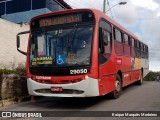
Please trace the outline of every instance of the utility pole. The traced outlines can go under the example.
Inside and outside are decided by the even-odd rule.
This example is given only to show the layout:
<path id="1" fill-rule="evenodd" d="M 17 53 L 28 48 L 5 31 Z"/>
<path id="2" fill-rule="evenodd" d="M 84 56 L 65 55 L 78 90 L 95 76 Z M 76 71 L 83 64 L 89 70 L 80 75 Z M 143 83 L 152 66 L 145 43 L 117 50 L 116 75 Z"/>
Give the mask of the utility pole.
<path id="1" fill-rule="evenodd" d="M 107 12 L 106 11 L 106 0 L 104 0 L 103 5 L 103 13 Z"/>

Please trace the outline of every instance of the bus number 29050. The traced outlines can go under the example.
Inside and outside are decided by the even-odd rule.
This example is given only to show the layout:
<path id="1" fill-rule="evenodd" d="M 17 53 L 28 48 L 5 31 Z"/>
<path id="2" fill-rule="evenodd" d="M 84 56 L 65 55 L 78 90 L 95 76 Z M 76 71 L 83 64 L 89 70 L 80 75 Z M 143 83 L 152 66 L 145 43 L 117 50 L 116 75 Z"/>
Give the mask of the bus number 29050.
<path id="1" fill-rule="evenodd" d="M 73 69 L 75 70 L 70 70 L 70 74 L 82 74 L 87 73 L 87 69 Z"/>

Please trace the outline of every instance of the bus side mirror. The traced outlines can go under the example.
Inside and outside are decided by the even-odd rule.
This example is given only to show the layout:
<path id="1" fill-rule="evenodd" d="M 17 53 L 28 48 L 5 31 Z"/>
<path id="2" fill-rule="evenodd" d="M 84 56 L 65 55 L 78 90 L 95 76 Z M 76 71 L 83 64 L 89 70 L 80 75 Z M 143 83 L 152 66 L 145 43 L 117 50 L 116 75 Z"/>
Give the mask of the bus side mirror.
<path id="1" fill-rule="evenodd" d="M 31 31 L 24 31 L 26 32 L 21 32 L 17 34 L 17 52 L 18 50 L 21 54 L 26 55 L 27 55 L 27 53 L 19 49 L 20 45 L 20 35 L 27 34 L 31 33 L 29 32 Z"/>
<path id="2" fill-rule="evenodd" d="M 21 37 L 17 36 L 17 50 L 20 46 L 20 38 Z"/>

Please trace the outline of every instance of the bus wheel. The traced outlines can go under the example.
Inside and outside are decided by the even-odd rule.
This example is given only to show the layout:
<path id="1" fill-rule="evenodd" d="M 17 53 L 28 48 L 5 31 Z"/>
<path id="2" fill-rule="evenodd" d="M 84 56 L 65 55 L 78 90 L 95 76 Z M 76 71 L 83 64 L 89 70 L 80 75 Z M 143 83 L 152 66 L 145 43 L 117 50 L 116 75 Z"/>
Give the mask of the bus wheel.
<path id="1" fill-rule="evenodd" d="M 140 78 L 137 82 L 138 85 L 142 85 L 143 83 L 143 74 L 141 70 L 141 73 Z"/>
<path id="2" fill-rule="evenodd" d="M 115 85 L 115 89 L 112 93 L 111 91 L 111 97 L 114 99 L 120 98 L 118 97 L 121 95 L 122 91 L 122 84 L 120 76 L 117 74 L 116 77 Z"/>

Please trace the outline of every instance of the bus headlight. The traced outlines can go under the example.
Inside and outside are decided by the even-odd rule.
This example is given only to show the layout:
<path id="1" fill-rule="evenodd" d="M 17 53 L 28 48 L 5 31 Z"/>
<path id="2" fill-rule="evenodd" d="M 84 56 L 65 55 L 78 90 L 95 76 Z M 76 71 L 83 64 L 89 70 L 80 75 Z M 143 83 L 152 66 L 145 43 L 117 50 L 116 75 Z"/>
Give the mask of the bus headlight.
<path id="1" fill-rule="evenodd" d="M 85 79 L 88 79 L 89 78 L 87 74 L 85 77 Z"/>

